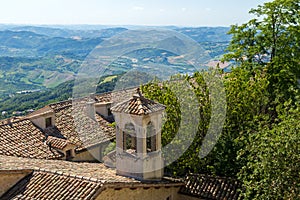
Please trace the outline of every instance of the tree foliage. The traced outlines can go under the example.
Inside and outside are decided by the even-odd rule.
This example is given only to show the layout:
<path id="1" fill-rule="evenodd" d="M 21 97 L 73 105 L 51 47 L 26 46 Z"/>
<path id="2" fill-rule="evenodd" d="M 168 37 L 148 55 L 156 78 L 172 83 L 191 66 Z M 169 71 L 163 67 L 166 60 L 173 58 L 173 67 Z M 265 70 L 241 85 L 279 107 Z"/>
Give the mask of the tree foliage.
<path id="1" fill-rule="evenodd" d="M 236 65 L 229 74 L 222 75 L 226 92 L 227 115 L 221 136 L 212 151 L 204 158 L 200 159 L 199 155 L 204 136 L 206 136 L 211 116 L 211 105 L 212 98 L 209 94 L 208 88 L 203 75 L 210 72 L 197 72 L 189 77 L 185 77 L 191 86 L 197 98 L 199 107 L 198 112 L 199 120 L 197 133 L 193 142 L 187 150 L 178 160 L 167 168 L 178 176 L 189 172 L 217 174 L 217 175 L 237 177 L 243 184 L 241 199 L 299 199 L 300 180 L 299 175 L 299 146 L 299 122 L 300 116 L 298 79 L 300 75 L 299 71 L 300 57 L 300 36 L 299 27 L 300 11 L 299 0 L 274 0 L 249 11 L 257 17 L 244 24 L 232 26 L 230 33 L 233 37 L 228 49 L 229 53 L 223 59 L 233 61 Z M 170 85 L 158 82 L 155 89 L 148 86 L 144 88 L 143 92 L 148 94 L 154 91 L 156 95 L 155 99 L 168 106 L 176 105 L 181 102 L 172 97 L 172 93 L 165 94 L 160 91 L 166 91 Z M 171 133 L 176 135 L 176 129 L 172 128 L 182 120 L 182 108 L 168 110 L 170 116 L 174 115 L 178 116 L 168 126 L 164 127 L 163 138 Z M 173 99 L 168 103 L 166 99 Z"/>
<path id="2" fill-rule="evenodd" d="M 252 126 L 248 127 L 242 131 L 238 131 L 241 136 L 236 139 L 244 145 L 236 149 L 237 156 L 236 160 L 239 165 L 238 169 L 238 175 L 244 186 L 245 192 L 243 196 L 247 199 L 294 199 L 299 198 L 296 188 L 299 187 L 299 167 L 294 168 L 299 162 L 299 151 L 299 128 L 296 124 L 299 120 L 299 111 L 297 97 L 299 95 L 298 82 L 300 74 L 299 68 L 300 40 L 299 28 L 300 18 L 300 0 L 274 0 L 249 11 L 257 17 L 244 24 L 232 26 L 230 33 L 233 37 L 228 49 L 229 53 L 224 56 L 225 60 L 234 60 L 243 69 L 247 70 L 252 80 L 259 73 L 261 77 L 265 77 L 265 84 L 264 97 L 260 95 L 264 107 L 252 105 L 248 101 L 249 109 L 258 109 L 263 112 L 254 112 L 251 118 L 241 111 L 239 111 L 241 120 L 239 128 L 243 126 L 244 122 L 252 124 Z M 240 96 L 245 90 L 237 90 L 237 92 Z M 292 109 L 291 114 L 283 111 Z M 289 102 L 288 107 L 282 106 Z M 255 91 L 249 97 L 255 96 Z M 257 85 L 256 90 L 261 86 Z M 232 99 L 227 102 L 231 103 Z"/>
<path id="3" fill-rule="evenodd" d="M 231 154 L 236 164 L 234 170 L 244 187 L 243 198 L 248 199 L 299 199 L 299 193 L 299 97 L 298 79 L 300 75 L 299 70 L 300 36 L 299 32 L 300 6 L 299 0 L 274 0 L 249 11 L 257 17 L 244 24 L 232 26 L 230 33 L 233 37 L 229 47 L 229 52 L 223 59 L 232 60 L 240 67 L 240 71 L 245 71 L 241 75 L 246 78 L 239 83 L 235 90 L 227 88 L 227 92 L 234 90 L 236 94 L 233 99 L 228 99 L 228 120 L 237 123 L 238 132 L 229 128 L 229 136 L 224 135 L 224 140 L 234 144 L 238 144 Z M 237 112 L 231 112 L 230 104 L 239 102 L 241 96 L 244 96 L 243 107 L 236 103 L 233 107 Z M 251 82 L 259 79 L 263 80 L 254 86 Z M 235 79 L 231 79 L 228 86 L 235 83 Z M 228 150 L 227 143 L 222 154 Z M 228 123 L 223 133 L 227 133 Z M 228 167 L 228 161 L 223 164 Z"/>
<path id="4" fill-rule="evenodd" d="M 247 156 L 247 163 L 242 168 L 238 175 L 243 182 L 245 191 L 242 196 L 246 199 L 300 199 L 300 175 L 299 171 L 300 167 L 300 126 L 299 122 L 300 116 L 299 103 L 296 108 L 283 108 L 279 117 L 280 122 L 271 126 L 261 126 L 256 134 L 251 134 L 249 138 L 249 144 L 246 149 L 249 153 Z"/>
<path id="5" fill-rule="evenodd" d="M 275 0 L 273 1 L 259 6 L 255 9 L 251 9 L 250 13 L 256 15 L 253 19 L 246 23 L 241 25 L 233 25 L 229 33 L 232 34 L 232 40 L 228 49 L 229 53 L 223 58 L 226 60 L 233 60 L 240 64 L 243 67 L 251 71 L 255 68 L 265 68 L 268 76 L 269 84 L 268 90 L 273 96 L 274 99 L 279 93 L 281 96 L 281 103 L 291 97 L 291 93 L 288 91 L 291 86 L 295 87 L 300 74 L 299 68 L 300 58 L 300 33 L 299 29 L 300 21 L 300 0 Z"/>

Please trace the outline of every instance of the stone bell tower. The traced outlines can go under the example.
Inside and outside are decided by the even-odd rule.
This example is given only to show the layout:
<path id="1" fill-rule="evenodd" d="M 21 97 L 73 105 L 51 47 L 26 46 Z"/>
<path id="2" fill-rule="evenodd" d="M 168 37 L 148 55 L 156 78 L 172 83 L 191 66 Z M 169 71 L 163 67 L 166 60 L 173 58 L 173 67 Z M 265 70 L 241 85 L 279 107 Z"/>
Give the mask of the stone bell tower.
<path id="1" fill-rule="evenodd" d="M 133 95 L 133 97 L 112 107 L 111 110 L 114 115 L 116 123 L 116 166 L 117 174 L 131 177 L 143 180 L 160 180 L 163 175 L 163 162 L 161 150 L 161 136 L 162 116 L 165 109 L 165 106 L 143 97 L 139 89 L 137 89 L 137 93 Z"/>

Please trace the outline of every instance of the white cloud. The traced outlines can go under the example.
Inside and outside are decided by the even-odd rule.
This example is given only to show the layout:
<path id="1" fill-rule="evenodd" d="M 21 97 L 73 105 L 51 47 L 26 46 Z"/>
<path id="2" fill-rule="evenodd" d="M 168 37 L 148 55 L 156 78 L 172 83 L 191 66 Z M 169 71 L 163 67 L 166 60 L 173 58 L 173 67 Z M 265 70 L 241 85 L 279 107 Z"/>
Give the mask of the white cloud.
<path id="1" fill-rule="evenodd" d="M 206 12 L 207 10 L 208 12 L 212 10 L 211 8 L 205 8 Z"/>
<path id="2" fill-rule="evenodd" d="M 144 9 L 144 7 L 138 6 L 134 6 L 132 9 L 136 11 L 143 11 Z"/>
<path id="3" fill-rule="evenodd" d="M 159 9 L 160 12 L 165 12 L 165 9 Z"/>
<path id="4" fill-rule="evenodd" d="M 180 9 L 184 12 L 187 11 L 187 8 L 182 8 Z"/>

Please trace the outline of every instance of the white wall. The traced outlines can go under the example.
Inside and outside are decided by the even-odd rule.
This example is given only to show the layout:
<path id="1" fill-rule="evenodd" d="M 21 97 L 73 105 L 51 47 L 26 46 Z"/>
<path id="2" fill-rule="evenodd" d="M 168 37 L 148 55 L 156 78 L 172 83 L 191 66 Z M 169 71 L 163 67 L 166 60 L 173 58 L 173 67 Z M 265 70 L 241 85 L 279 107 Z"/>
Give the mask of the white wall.
<path id="1" fill-rule="evenodd" d="M 9 170 L 1 171 L 0 169 L 0 197 L 12 187 L 19 181 L 29 174 L 32 173 L 32 170 Z"/>
<path id="2" fill-rule="evenodd" d="M 95 199 L 98 200 L 104 200 L 102 199 L 109 200 L 165 200 L 169 197 L 171 197 L 170 200 L 179 200 L 178 197 L 178 193 L 179 187 L 169 187 L 171 188 L 161 187 L 155 188 L 153 187 L 149 188 L 145 188 L 140 188 L 133 189 L 128 188 L 124 188 L 119 190 L 111 189 L 107 189 L 100 193 L 100 195 Z"/>

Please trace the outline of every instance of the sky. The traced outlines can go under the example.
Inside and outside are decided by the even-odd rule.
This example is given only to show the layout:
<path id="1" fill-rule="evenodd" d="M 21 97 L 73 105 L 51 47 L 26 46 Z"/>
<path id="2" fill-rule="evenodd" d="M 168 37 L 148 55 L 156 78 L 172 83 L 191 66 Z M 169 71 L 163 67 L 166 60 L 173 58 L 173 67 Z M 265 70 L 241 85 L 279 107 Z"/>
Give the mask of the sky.
<path id="1" fill-rule="evenodd" d="M 228 26 L 234 24 L 240 24 L 245 22 L 254 17 L 247 13 L 251 9 L 271 0 L 2 0 L 0 6 L 0 24 L 90 24 L 113 25 L 156 25 L 195 26 Z"/>

